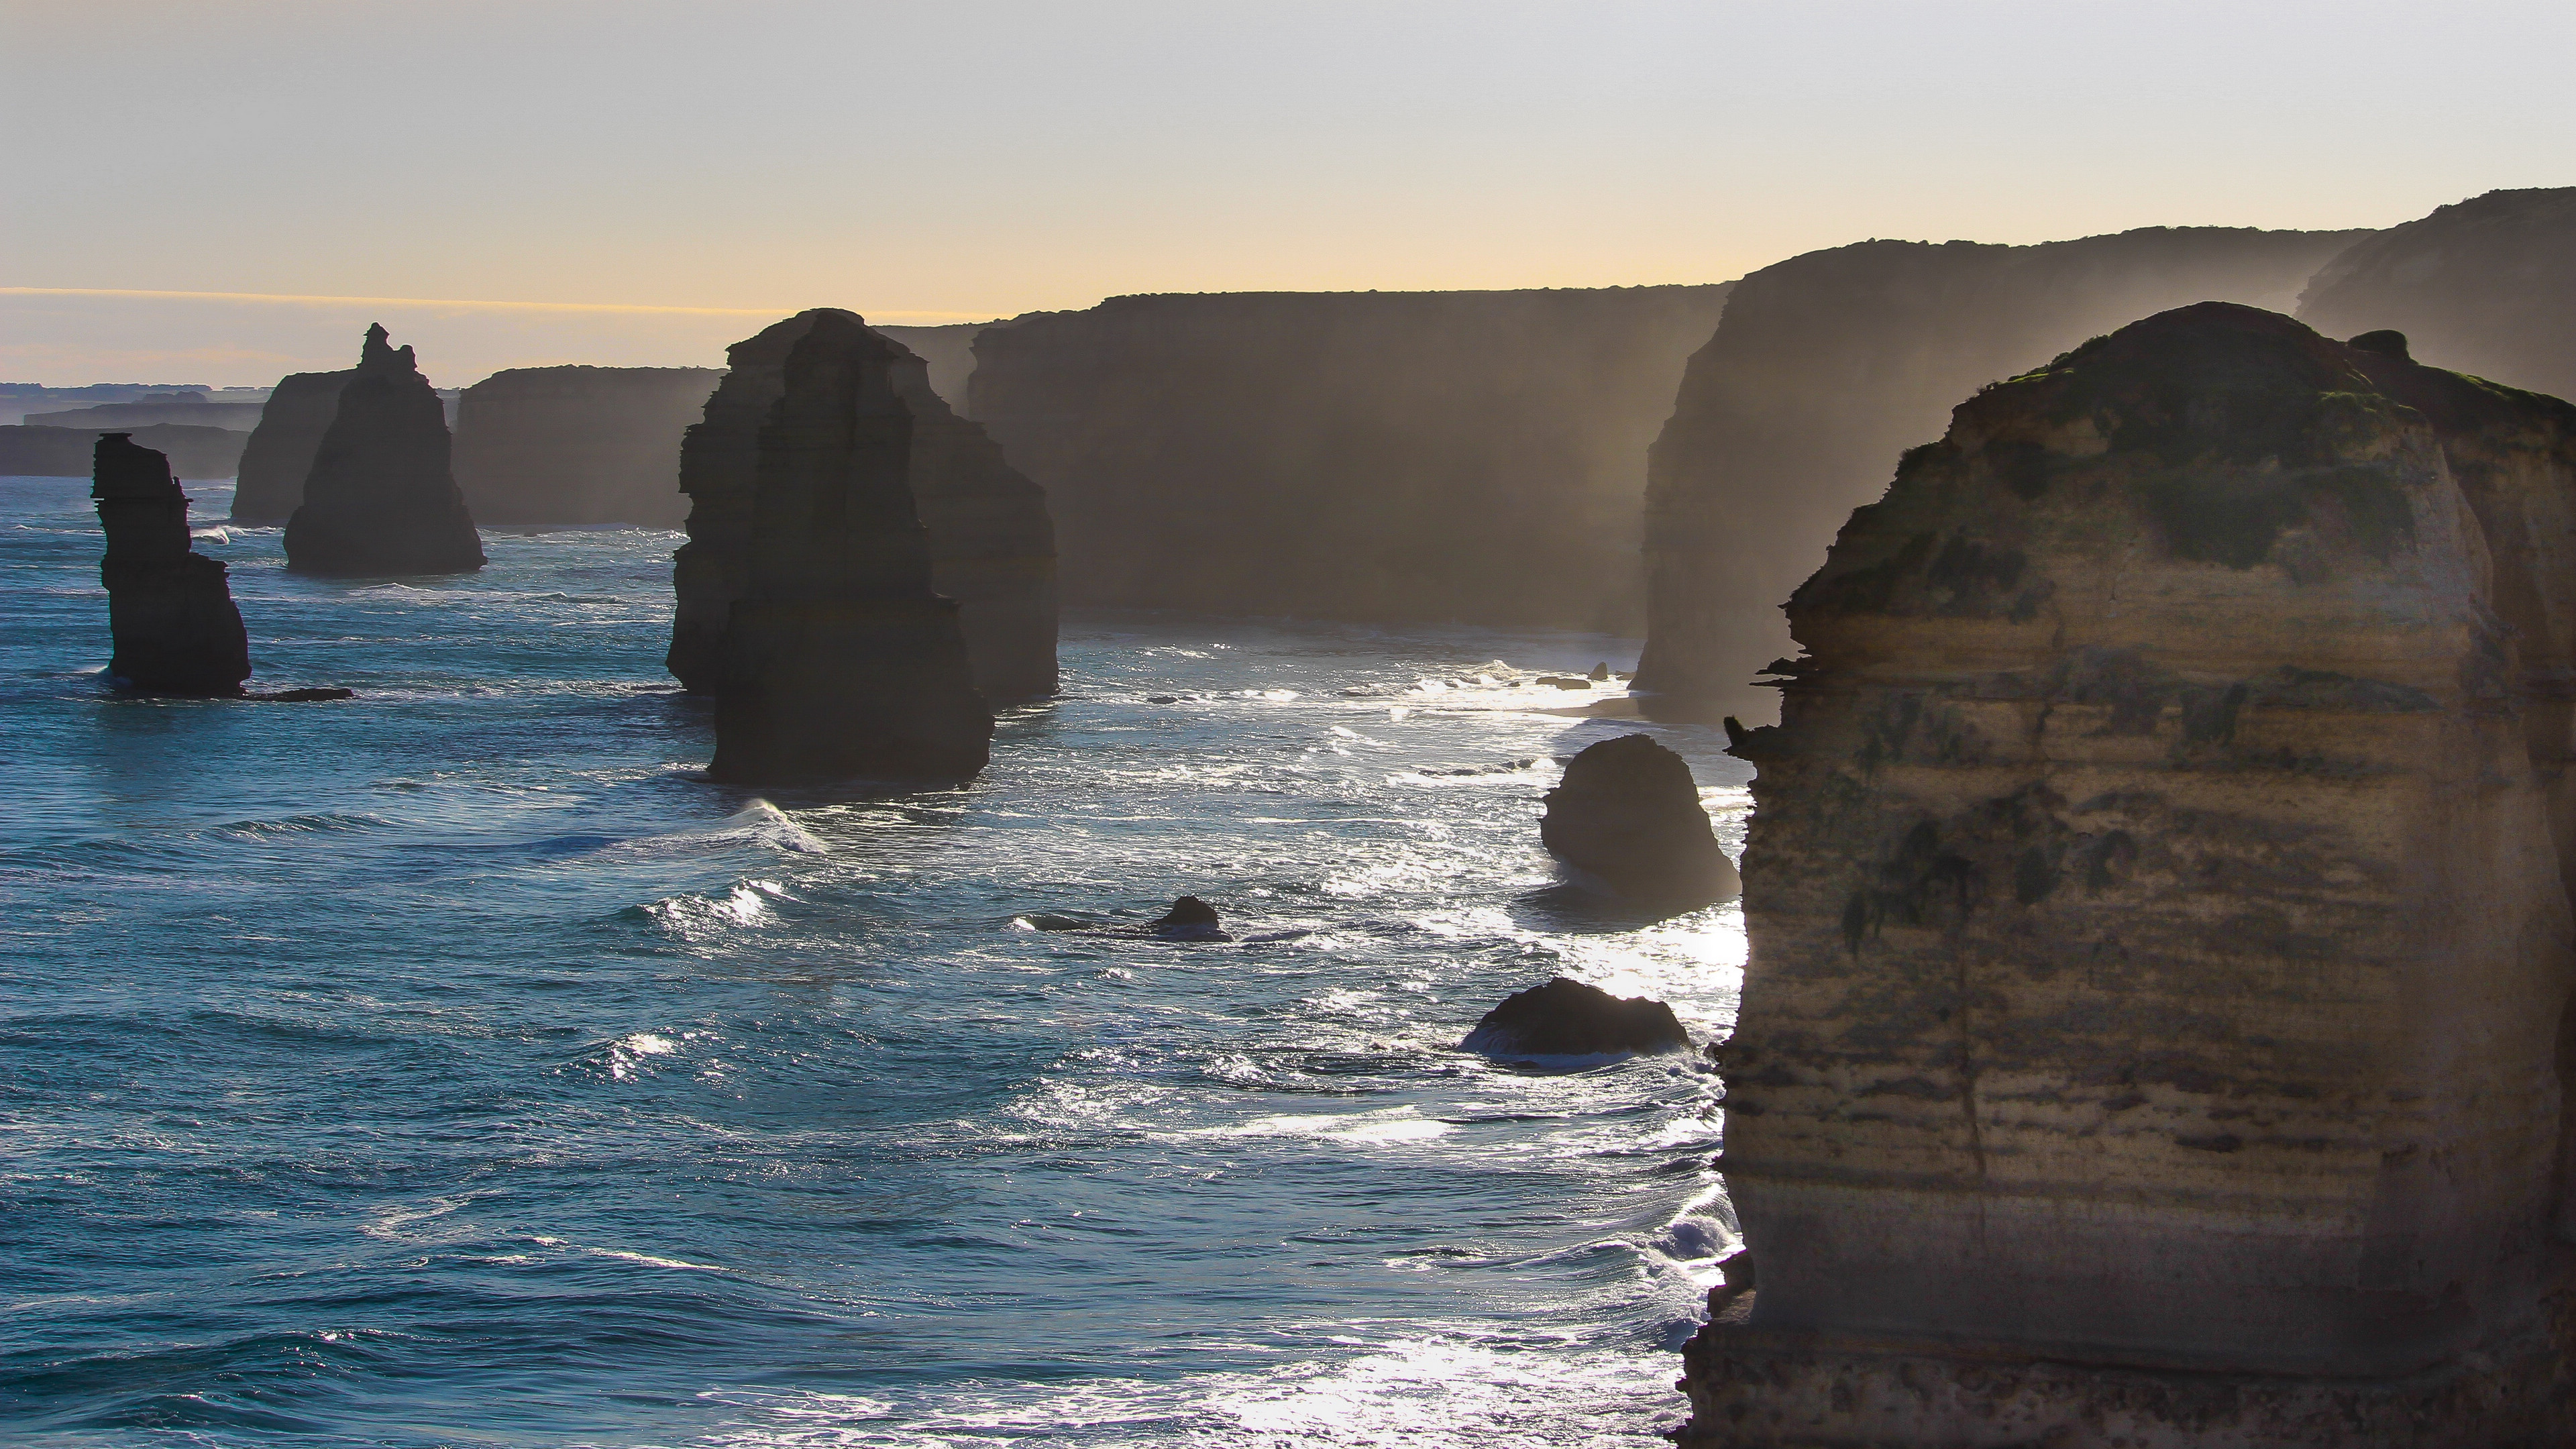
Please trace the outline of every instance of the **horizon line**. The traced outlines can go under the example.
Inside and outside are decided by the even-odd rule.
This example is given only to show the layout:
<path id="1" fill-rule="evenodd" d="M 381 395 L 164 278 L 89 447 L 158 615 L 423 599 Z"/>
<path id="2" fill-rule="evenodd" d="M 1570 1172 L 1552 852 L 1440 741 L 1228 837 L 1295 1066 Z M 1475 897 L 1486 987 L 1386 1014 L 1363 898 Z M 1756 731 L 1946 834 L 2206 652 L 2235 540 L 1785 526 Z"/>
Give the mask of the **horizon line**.
<path id="1" fill-rule="evenodd" d="M 0 296 L 79 296 L 302 303 L 358 303 L 397 306 L 480 308 L 494 310 L 541 310 L 785 317 L 803 309 L 683 306 L 647 304 L 505 301 L 465 299 L 444 299 L 117 288 L 71 288 L 0 286 Z M 988 321 L 1001 319 L 974 312 L 895 309 L 879 316 L 949 319 L 955 321 Z"/>

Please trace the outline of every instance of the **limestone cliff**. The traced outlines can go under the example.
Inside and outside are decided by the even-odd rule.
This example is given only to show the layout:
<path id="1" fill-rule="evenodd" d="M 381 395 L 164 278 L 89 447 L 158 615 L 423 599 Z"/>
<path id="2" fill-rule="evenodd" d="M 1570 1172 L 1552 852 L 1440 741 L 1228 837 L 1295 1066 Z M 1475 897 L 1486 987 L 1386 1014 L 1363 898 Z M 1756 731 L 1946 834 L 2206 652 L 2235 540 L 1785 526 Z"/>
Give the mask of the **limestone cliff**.
<path id="1" fill-rule="evenodd" d="M 242 450 L 230 520 L 247 524 L 283 524 L 303 501 L 305 484 L 322 441 L 337 413 L 340 393 L 355 372 L 294 373 L 282 378 L 263 405 L 258 420 Z"/>
<path id="2" fill-rule="evenodd" d="M 79 430 L 45 425 L 0 425 L 0 476 L 80 477 L 91 469 L 97 437 L 107 431 L 123 432 L 140 446 L 164 453 L 171 468 L 183 479 L 221 479 L 235 476 L 246 439 L 245 433 L 216 428 L 165 424 L 132 429 Z"/>
<path id="3" fill-rule="evenodd" d="M 721 681 L 712 778 L 736 783 L 782 784 L 856 777 L 964 777 L 986 763 L 993 720 L 975 685 L 956 603 L 933 592 L 932 548 L 908 485 L 914 418 L 895 385 L 896 366 L 911 355 L 844 311 L 802 313 L 775 365 L 779 387 L 756 434 L 739 595 L 729 603 L 714 665 Z M 737 377 L 768 366 L 749 345 L 737 351 Z"/>
<path id="4" fill-rule="evenodd" d="M 143 695 L 237 697 L 251 672 L 244 624 L 229 592 L 225 564 L 192 552 L 187 500 L 163 453 L 135 445 L 127 433 L 107 432 L 94 443 L 93 494 L 106 542 L 100 577 L 108 592 L 113 653 L 108 672 L 114 686 Z"/>
<path id="5" fill-rule="evenodd" d="M 1778 602 L 1819 563 L 1845 515 L 1881 493 L 1900 449 L 1938 431 L 1952 403 L 1982 384 L 2023 371 L 2096 334 L 2161 310 L 2213 298 L 2286 310 L 2315 269 L 2360 234 L 2157 228 L 2034 246 L 1874 241 L 1794 257 L 1741 280 L 1715 333 L 1692 358 L 1647 470 L 1645 549 L 1649 622 L 1637 688 L 1657 693 L 1653 712 L 1667 717 L 1769 716 L 1774 701 L 1750 683 L 1763 665 L 1789 651 Z"/>
<path id="6" fill-rule="evenodd" d="M 676 530 L 687 517 L 687 501 L 678 488 L 681 438 L 702 413 L 723 372 L 717 369 L 561 366 L 504 370 L 463 391 L 458 408 L 453 458 L 456 480 L 474 518 L 483 526 L 628 524 Z"/>
<path id="7" fill-rule="evenodd" d="M 2576 596 L 2576 407 L 2412 364 L 2393 335 L 2340 345 L 2274 313 L 2212 302 L 2140 321 L 1960 404 L 1946 437 L 1908 452 L 1884 501 L 1857 510 L 1787 611 L 1804 656 L 1786 671 L 1782 725 L 1741 733 L 1736 752 L 1759 766 L 1743 882 L 1751 948 L 1738 1031 L 1727 1046 L 1726 1178 L 1756 1270 L 1686 1353 L 1695 1445 L 2477 1446 L 2564 1442 L 2568 1366 L 2553 1216 L 2565 1212 L 2566 1042 L 2576 940 L 2563 871 Z"/>
<path id="8" fill-rule="evenodd" d="M 876 326 L 876 331 L 903 345 L 926 364 L 928 386 L 960 417 L 967 415 L 970 376 L 974 368 L 973 342 L 991 323 L 956 323 L 925 326 Z"/>
<path id="9" fill-rule="evenodd" d="M 980 427 L 956 415 L 929 385 L 922 360 L 897 345 L 884 366 L 911 419 L 906 478 L 918 519 L 928 529 L 935 591 L 957 601 L 978 689 L 991 704 L 1009 704 L 1044 697 L 1056 688 L 1055 545 L 1047 495 L 1009 465 Z M 689 541 L 678 553 L 675 570 L 677 609 L 668 666 L 692 693 L 723 693 L 720 643 L 732 605 L 749 587 L 761 431 L 784 395 L 786 357 L 822 318 L 856 318 L 834 309 L 815 309 L 775 325 L 729 350 L 731 370 L 705 405 L 703 422 L 689 428 L 681 451 L 680 488 L 690 498 Z"/>
<path id="10" fill-rule="evenodd" d="M 2427 363 L 2558 396 L 2576 396 L 2576 188 L 2497 191 L 2439 209 L 2423 219 L 2363 238 L 2319 271 L 2300 300 L 2299 318 L 2331 336 L 2394 328 L 2410 337 L 2415 355 Z"/>
<path id="11" fill-rule="evenodd" d="M 1066 599 L 1075 603 L 1365 620 L 1557 625 L 1635 633 L 1641 604 L 1635 561 L 1645 449 L 1670 410 L 1683 359 L 1708 337 L 1727 298 L 1723 285 L 1501 292 L 1180 295 L 1119 297 L 1085 311 L 1026 315 L 977 334 L 968 411 L 1048 494 L 1060 532 Z"/>
<path id="12" fill-rule="evenodd" d="M 385 330 L 378 324 L 367 332 L 360 363 L 340 390 L 334 418 L 317 449 L 301 502 L 288 521 L 283 540 L 289 567 L 299 572 L 340 576 L 405 575 L 472 571 L 485 563 L 478 533 L 450 471 L 451 441 L 441 401 L 418 370 L 410 347 L 391 349 Z"/>

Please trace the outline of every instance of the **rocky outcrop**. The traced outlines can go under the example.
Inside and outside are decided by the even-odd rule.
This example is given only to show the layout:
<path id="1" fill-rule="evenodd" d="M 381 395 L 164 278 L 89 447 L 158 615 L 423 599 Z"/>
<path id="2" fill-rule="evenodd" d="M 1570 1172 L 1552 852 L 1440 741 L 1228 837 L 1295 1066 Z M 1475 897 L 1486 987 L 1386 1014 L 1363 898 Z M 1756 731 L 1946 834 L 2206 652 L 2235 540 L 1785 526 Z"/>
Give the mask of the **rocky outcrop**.
<path id="1" fill-rule="evenodd" d="M 475 526 L 450 471 L 451 441 L 440 400 L 416 366 L 411 347 L 390 348 L 385 330 L 377 324 L 367 332 L 360 363 L 340 390 L 334 419 L 316 451 L 301 502 L 288 521 L 283 540 L 290 569 L 330 576 L 376 576 L 451 573 L 479 569 L 485 561 Z"/>
<path id="2" fill-rule="evenodd" d="M 1542 985 L 1515 993 L 1481 1018 L 1459 1049 L 1497 1057 L 1588 1056 L 1681 1050 L 1689 1046 L 1689 1036 L 1667 1004 L 1647 998 L 1622 998 L 1570 978 L 1556 977 Z"/>
<path id="3" fill-rule="evenodd" d="M 292 374 L 282 378 L 263 405 L 258 421 L 239 455 L 239 470 L 230 518 L 232 522 L 256 525 L 283 524 L 303 501 L 305 485 L 322 441 L 337 414 L 340 394 L 355 371 Z"/>
<path id="4" fill-rule="evenodd" d="M 1684 357 L 1708 338 L 1728 295 L 1722 285 L 1585 290 L 1130 296 L 1083 311 L 1025 315 L 977 334 L 969 411 L 1048 495 L 1059 529 L 1067 600 L 1083 604 L 1360 620 L 1567 626 L 1635 634 L 1642 608 L 1635 563 L 1645 449 L 1671 408 Z"/>
<path id="5" fill-rule="evenodd" d="M 127 433 L 107 432 L 94 442 L 93 494 L 106 542 L 100 577 L 108 592 L 113 655 L 107 672 L 115 688 L 146 695 L 238 697 L 250 672 L 245 626 L 229 593 L 226 565 L 191 550 L 187 500 L 163 453 L 134 444 Z"/>
<path id="6" fill-rule="evenodd" d="M 561 366 L 504 370 L 463 391 L 458 408 L 453 457 L 454 475 L 472 516 L 483 526 L 547 526 L 621 524 L 676 530 L 687 516 L 687 500 L 679 490 L 680 440 L 701 415 L 723 373 L 718 369 Z"/>
<path id="7" fill-rule="evenodd" d="M 973 342 L 988 327 L 997 324 L 980 322 L 917 326 L 878 326 L 874 329 L 906 347 L 925 363 L 928 386 L 960 417 L 968 415 L 969 381 L 975 365 Z"/>
<path id="8" fill-rule="evenodd" d="M 2338 336 L 2380 329 L 2401 330 L 2412 340 L 2414 355 L 2429 364 L 2556 396 L 2576 397 L 2576 188 L 2502 190 L 2438 209 L 2426 218 L 2362 238 L 2320 270 L 2300 300 L 2298 317 L 2321 331 Z"/>
<path id="9" fill-rule="evenodd" d="M 2152 317 L 1970 398 L 1940 441 L 1908 452 L 1884 501 L 1858 510 L 1787 611 L 1805 655 L 1786 670 L 1782 725 L 1740 733 L 1736 753 L 1759 766 L 1744 874 L 1750 956 L 1727 1076 L 1726 1180 L 1759 1276 L 1688 1349 L 1689 1445 L 1802 1445 L 2459 1446 L 2566 1442 L 2571 1026 L 2569 703 L 2576 675 L 2576 407 L 2413 364 L 2389 335 L 2348 347 L 2259 309 L 2206 303 Z"/>
<path id="10" fill-rule="evenodd" d="M 1778 602 L 1819 564 L 1844 517 L 1883 492 L 1900 449 L 1938 432 L 1952 403 L 1982 385 L 2026 370 L 2088 338 L 2157 311 L 2214 298 L 2286 310 L 2313 271 L 2361 234 L 2157 228 L 2034 246 L 1874 241 L 1798 256 L 1739 281 L 1721 324 L 1692 359 L 1647 470 L 1645 546 L 1649 640 L 1635 680 L 1656 717 L 1714 719 L 1728 712 L 1767 722 L 1775 701 L 1751 683 L 1764 665 L 1790 651 Z"/>
<path id="11" fill-rule="evenodd" d="M 739 592 L 728 603 L 713 654 L 700 665 L 718 685 L 717 748 L 709 777 L 733 783 L 788 784 L 860 777 L 970 777 L 986 764 L 993 719 L 974 683 L 957 602 L 933 592 L 931 545 L 908 483 L 915 418 L 896 388 L 896 371 L 910 355 L 845 312 L 819 309 L 734 349 L 735 369 L 688 440 L 696 478 L 712 465 L 750 463 L 749 497 L 718 494 L 737 547 Z M 736 451 L 744 440 L 727 427 L 748 389 L 776 379 L 745 460 Z"/>
<path id="12" fill-rule="evenodd" d="M 234 477 L 247 435 L 218 428 L 164 425 L 143 428 L 89 431 L 47 426 L 0 426 L 0 476 L 81 477 L 91 469 L 97 438 L 105 431 L 123 432 L 139 446 L 162 452 L 177 475 L 188 480 L 218 479 Z"/>
<path id="13" fill-rule="evenodd" d="M 1579 752 L 1567 766 L 1559 784 L 1546 795 L 1540 835 L 1548 851 L 1580 875 L 1621 897 L 1657 909 L 1688 910 L 1737 895 L 1741 887 L 1737 872 L 1717 842 L 1687 762 L 1649 736 L 1634 734 L 1598 742 Z"/>
<path id="14" fill-rule="evenodd" d="M 1045 493 L 1012 468 L 981 428 L 955 415 L 929 386 L 922 361 L 897 345 L 885 365 L 890 385 L 911 418 L 905 474 L 919 521 L 928 529 L 935 591 L 956 600 L 979 691 L 993 705 L 1023 702 L 1053 694 L 1057 680 L 1054 534 Z M 722 637 L 734 603 L 750 588 L 760 434 L 784 392 L 784 361 L 805 336 L 824 318 L 859 319 L 835 309 L 815 309 L 775 325 L 729 350 L 731 370 L 705 405 L 703 421 L 689 429 L 681 450 L 680 487 L 690 498 L 689 541 L 678 553 L 675 570 L 677 608 L 668 666 L 692 693 L 724 693 Z"/>
<path id="15" fill-rule="evenodd" d="M 265 404 L 254 402 L 212 402 L 201 393 L 151 395 L 132 402 L 109 403 L 68 410 L 29 412 L 22 420 L 25 425 L 61 427 L 100 431 L 113 430 L 130 432 L 155 425 L 206 427 L 245 432 L 257 425 Z"/>

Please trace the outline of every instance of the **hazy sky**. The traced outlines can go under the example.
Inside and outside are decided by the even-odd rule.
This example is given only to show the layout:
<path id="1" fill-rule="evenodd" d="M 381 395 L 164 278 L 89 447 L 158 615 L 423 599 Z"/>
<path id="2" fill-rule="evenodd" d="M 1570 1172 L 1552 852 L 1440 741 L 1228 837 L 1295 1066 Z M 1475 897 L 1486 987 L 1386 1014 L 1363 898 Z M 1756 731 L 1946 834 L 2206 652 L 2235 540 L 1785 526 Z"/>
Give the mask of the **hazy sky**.
<path id="1" fill-rule="evenodd" d="M 722 345 L 797 307 L 842 304 L 883 322 L 977 319 L 1143 291 L 1571 286 L 1723 280 L 1799 252 L 1874 236 L 2031 242 L 2165 223 L 2324 228 L 2391 224 L 2494 187 L 2576 184 L 2576 3 L 2504 3 L 2086 3 L 1355 3 L 660 0 L 0 0 L 0 111 L 12 196 L 0 213 L 0 380 L 268 382 L 289 368 L 348 365 L 364 322 L 380 315 L 442 384 L 533 361 L 719 363 Z M 438 304 L 87 295 L 91 291 L 408 300 Z"/>

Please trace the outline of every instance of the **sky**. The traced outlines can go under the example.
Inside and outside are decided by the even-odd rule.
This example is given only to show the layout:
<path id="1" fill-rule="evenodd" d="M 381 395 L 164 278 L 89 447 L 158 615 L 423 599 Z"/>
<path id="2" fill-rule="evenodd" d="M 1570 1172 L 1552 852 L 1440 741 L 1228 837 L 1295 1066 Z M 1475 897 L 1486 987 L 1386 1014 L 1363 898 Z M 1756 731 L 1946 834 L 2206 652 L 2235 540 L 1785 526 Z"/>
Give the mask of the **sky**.
<path id="1" fill-rule="evenodd" d="M 1798 253 L 1874 237 L 2028 243 L 2154 225 L 2384 227 L 2493 188 L 2576 184 L 2576 7 L 2565 0 L 1862 2 L 1147 0 L 686 0 L 0 0 L 0 148 L 14 195 L 0 211 L 0 381 L 268 383 L 285 371 L 348 366 L 365 323 L 382 319 L 442 386 L 537 363 L 720 365 L 723 345 L 804 306 L 841 305 L 890 324 L 977 320 L 1149 291 L 1440 289 L 1720 282 Z"/>

